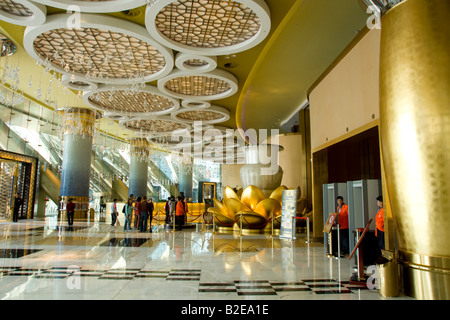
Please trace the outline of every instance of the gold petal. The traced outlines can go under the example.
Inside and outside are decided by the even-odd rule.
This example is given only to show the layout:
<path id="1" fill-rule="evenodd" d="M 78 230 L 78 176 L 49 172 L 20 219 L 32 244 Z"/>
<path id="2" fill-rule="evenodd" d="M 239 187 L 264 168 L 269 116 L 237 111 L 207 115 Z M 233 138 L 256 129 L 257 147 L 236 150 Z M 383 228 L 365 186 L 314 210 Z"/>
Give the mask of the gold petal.
<path id="1" fill-rule="evenodd" d="M 226 208 L 227 208 L 228 214 L 227 214 L 229 217 L 234 219 L 235 216 L 237 212 L 244 210 L 248 210 L 250 209 L 246 206 L 240 201 L 236 199 L 232 198 L 230 199 L 228 199 L 224 200 Z"/>
<path id="2" fill-rule="evenodd" d="M 243 191 L 241 199 L 241 202 L 245 204 L 249 209 L 254 210 L 257 204 L 266 198 L 264 194 L 258 187 L 251 185 L 250 185 Z"/>
<path id="3" fill-rule="evenodd" d="M 284 190 L 288 190 L 289 189 L 285 186 L 283 185 L 279 187 L 272 192 L 269 198 L 270 198 L 277 200 L 281 205 L 282 201 L 282 193 Z"/>
<path id="4" fill-rule="evenodd" d="M 227 210 L 224 204 L 217 199 L 215 198 L 213 198 L 214 208 L 215 208 L 219 211 L 224 213 L 225 215 L 227 212 Z"/>
<path id="5" fill-rule="evenodd" d="M 269 198 L 263 200 L 259 203 L 257 205 L 254 210 L 254 212 L 258 213 L 265 217 L 267 219 L 269 219 L 272 215 L 275 217 L 281 214 L 282 208 L 280 202 L 274 199 Z"/>
<path id="6" fill-rule="evenodd" d="M 224 204 L 226 199 L 235 199 L 240 200 L 240 199 L 236 194 L 232 188 L 228 186 L 227 185 L 224 189 Z"/>

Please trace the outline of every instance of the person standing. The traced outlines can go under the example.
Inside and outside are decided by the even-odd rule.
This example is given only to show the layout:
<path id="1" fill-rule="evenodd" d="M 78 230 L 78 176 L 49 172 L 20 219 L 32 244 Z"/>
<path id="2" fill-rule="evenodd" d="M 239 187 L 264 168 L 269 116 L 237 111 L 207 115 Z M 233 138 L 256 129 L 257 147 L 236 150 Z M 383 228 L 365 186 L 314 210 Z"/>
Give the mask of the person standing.
<path id="1" fill-rule="evenodd" d="M 14 197 L 14 203 L 13 218 L 13 222 L 18 222 L 19 211 L 22 204 L 22 200 L 19 194 L 20 193 L 16 193 Z"/>
<path id="2" fill-rule="evenodd" d="M 100 217 L 102 217 L 102 214 L 105 208 L 106 208 L 106 204 L 103 196 L 100 196 L 100 200 L 99 203 L 100 201 L 99 207 Z"/>
<path id="3" fill-rule="evenodd" d="M 147 230 L 148 214 L 148 207 L 149 205 L 147 200 L 147 196 L 144 196 L 141 202 L 141 214 L 140 219 L 139 230 L 140 232 L 144 232 Z"/>
<path id="4" fill-rule="evenodd" d="M 376 215 L 375 222 L 376 222 L 375 235 L 377 238 L 378 242 L 378 246 L 380 250 L 385 250 L 385 237 L 384 230 L 385 232 L 384 225 L 384 217 L 383 200 L 382 196 L 380 196 L 376 198 L 379 209 Z"/>
<path id="5" fill-rule="evenodd" d="M 180 196 L 176 199 L 178 199 L 176 206 L 176 230 L 180 231 L 182 230 L 183 220 L 184 220 L 185 208 L 184 203 L 181 196 Z"/>
<path id="6" fill-rule="evenodd" d="M 117 199 L 114 199 L 112 204 L 111 205 L 111 226 L 115 226 L 117 219 L 118 214 L 117 207 Z"/>
<path id="7" fill-rule="evenodd" d="M 135 203 L 134 209 L 135 217 L 134 223 L 134 227 L 136 230 L 139 229 L 140 224 L 141 212 L 142 211 L 141 204 L 141 197 L 138 197 Z"/>
<path id="8" fill-rule="evenodd" d="M 72 227 L 74 218 L 75 204 L 73 203 L 71 198 L 70 197 L 66 206 L 66 212 L 68 221 L 68 225 L 70 229 Z"/>
<path id="9" fill-rule="evenodd" d="M 165 205 L 165 212 L 166 214 L 165 223 L 168 224 L 170 223 L 170 206 L 169 204 L 171 199 L 169 196 L 168 198 Z"/>
<path id="10" fill-rule="evenodd" d="M 337 219 L 339 226 L 340 231 L 339 231 L 341 251 L 339 254 L 349 254 L 349 235 L 348 212 L 348 205 L 344 203 L 343 197 L 342 196 L 338 196 L 337 198 L 337 202 L 338 206 L 336 210 L 337 210 L 338 217 Z"/>
<path id="11" fill-rule="evenodd" d="M 152 222 L 154 207 L 153 199 L 151 197 L 149 200 L 148 207 L 149 223 L 150 227 L 149 232 L 152 232 Z"/>
<path id="12" fill-rule="evenodd" d="M 171 219 L 176 219 L 175 218 L 176 204 L 174 196 L 171 196 L 171 199 L 169 203 L 170 211 L 170 215 Z M 173 224 L 173 220 L 171 221 Z"/>
<path id="13" fill-rule="evenodd" d="M 128 199 L 127 203 L 125 206 L 125 219 L 124 228 L 124 232 L 128 230 L 129 231 L 131 231 L 131 218 L 133 213 L 133 209 L 132 202 L 131 198 L 129 199 Z"/>

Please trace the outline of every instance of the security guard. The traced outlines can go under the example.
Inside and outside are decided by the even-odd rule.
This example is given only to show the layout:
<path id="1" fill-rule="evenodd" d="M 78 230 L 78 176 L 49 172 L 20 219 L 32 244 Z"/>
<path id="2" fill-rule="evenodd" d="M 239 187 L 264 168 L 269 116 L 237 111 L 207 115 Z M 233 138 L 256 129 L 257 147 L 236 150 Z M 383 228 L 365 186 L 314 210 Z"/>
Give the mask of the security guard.
<path id="1" fill-rule="evenodd" d="M 338 196 L 337 198 L 337 202 L 338 206 L 336 210 L 336 211 L 338 215 L 337 224 L 338 222 L 340 228 L 340 232 L 339 234 L 340 238 L 341 254 L 349 254 L 349 235 L 348 212 L 348 205 L 344 203 L 343 197 L 342 196 Z"/>

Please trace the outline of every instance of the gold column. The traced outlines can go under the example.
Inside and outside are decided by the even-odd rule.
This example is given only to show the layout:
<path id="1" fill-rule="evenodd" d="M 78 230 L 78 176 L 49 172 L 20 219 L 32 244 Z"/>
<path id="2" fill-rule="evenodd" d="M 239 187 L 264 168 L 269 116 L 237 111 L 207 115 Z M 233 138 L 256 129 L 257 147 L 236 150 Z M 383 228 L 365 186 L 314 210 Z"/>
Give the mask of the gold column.
<path id="1" fill-rule="evenodd" d="M 383 157 L 388 191 L 398 240 L 399 260 L 403 270 L 405 294 L 421 299 L 450 299 L 450 54 L 450 1 L 434 0 L 406 0 L 389 10 L 382 19 L 380 87 L 380 125 Z"/>

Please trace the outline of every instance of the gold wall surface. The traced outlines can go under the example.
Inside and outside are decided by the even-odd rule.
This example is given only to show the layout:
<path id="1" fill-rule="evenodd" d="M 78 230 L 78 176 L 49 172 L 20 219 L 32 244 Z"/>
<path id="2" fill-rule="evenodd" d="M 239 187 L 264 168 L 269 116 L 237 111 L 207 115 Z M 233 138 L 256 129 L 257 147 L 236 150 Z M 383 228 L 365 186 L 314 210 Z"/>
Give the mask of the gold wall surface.
<path id="1" fill-rule="evenodd" d="M 450 299 L 450 293 L 450 112 L 450 2 L 439 0 L 407 0 L 388 11 L 382 20 L 380 71 L 380 134 L 388 191 L 398 238 L 399 252 L 399 261 L 403 267 L 405 294 L 422 299 Z"/>

